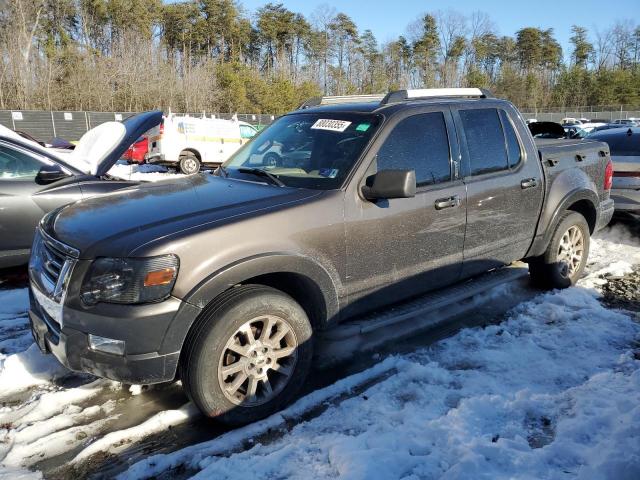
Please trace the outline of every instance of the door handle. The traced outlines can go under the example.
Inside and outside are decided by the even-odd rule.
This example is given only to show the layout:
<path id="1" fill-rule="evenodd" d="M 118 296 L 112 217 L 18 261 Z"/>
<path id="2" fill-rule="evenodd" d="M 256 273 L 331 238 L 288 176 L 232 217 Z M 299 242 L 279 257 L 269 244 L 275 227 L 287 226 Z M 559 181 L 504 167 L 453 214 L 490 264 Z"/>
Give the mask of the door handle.
<path id="1" fill-rule="evenodd" d="M 436 210 L 441 210 L 447 208 L 451 208 L 459 206 L 461 202 L 459 196 L 455 195 L 450 197 L 436 200 L 434 205 Z"/>
<path id="2" fill-rule="evenodd" d="M 521 188 L 524 189 L 535 187 L 537 186 L 537 179 L 535 178 L 529 178 L 527 179 L 523 179 L 521 182 Z"/>

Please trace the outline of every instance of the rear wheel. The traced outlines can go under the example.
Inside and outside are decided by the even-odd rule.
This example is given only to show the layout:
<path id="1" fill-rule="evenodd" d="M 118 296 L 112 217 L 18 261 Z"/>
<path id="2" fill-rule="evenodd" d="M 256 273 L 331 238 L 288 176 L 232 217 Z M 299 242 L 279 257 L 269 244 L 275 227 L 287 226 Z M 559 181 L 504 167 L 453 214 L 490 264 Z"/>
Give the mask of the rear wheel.
<path id="1" fill-rule="evenodd" d="M 269 287 L 250 285 L 233 288 L 213 302 L 203 313 L 190 333 L 183 351 L 180 368 L 183 385 L 188 395 L 204 414 L 228 424 L 248 423 L 272 414 L 287 404 L 298 392 L 310 368 L 313 350 L 311 325 L 305 312 L 293 299 L 284 293 Z"/>
<path id="2" fill-rule="evenodd" d="M 531 278 L 534 284 L 542 288 L 566 288 L 575 284 L 582 275 L 587 261 L 590 243 L 590 229 L 585 219 L 580 213 L 568 211 L 563 214 L 556 228 L 545 253 L 529 262 L 529 270 Z"/>
<path id="3" fill-rule="evenodd" d="M 200 169 L 200 162 L 196 156 L 196 155 L 191 152 L 181 153 L 179 159 L 179 165 L 180 169 L 183 174 L 189 175 L 197 173 Z"/>

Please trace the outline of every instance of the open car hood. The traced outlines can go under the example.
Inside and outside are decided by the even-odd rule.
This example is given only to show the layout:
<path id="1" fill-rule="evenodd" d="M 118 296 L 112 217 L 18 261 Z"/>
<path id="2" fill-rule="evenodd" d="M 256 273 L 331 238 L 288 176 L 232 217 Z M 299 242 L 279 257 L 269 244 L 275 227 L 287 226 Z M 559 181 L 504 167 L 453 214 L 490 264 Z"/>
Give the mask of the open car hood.
<path id="1" fill-rule="evenodd" d="M 560 124 L 553 122 L 535 122 L 528 124 L 528 126 L 532 136 L 540 135 L 544 134 L 553 136 L 556 138 L 564 138 L 565 134 L 564 128 Z"/>
<path id="2" fill-rule="evenodd" d="M 121 122 L 106 122 L 90 130 L 83 135 L 74 150 L 67 156 L 67 161 L 77 166 L 86 165 L 86 169 L 91 175 L 102 176 L 119 160 L 129 147 L 143 134 L 150 129 L 161 123 L 163 113 L 160 111 L 150 111 L 137 114 Z"/>

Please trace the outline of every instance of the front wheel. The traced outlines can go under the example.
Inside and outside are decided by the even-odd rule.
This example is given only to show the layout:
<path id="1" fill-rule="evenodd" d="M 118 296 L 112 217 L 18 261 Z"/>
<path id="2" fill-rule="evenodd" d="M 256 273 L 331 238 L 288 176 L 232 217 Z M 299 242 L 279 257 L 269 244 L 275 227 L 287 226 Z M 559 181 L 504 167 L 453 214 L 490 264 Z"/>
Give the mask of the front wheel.
<path id="1" fill-rule="evenodd" d="M 565 288 L 575 284 L 582 275 L 587 262 L 590 244 L 590 230 L 585 218 L 577 212 L 568 211 L 563 214 L 555 230 L 547 249 L 544 254 L 531 260 L 529 266 L 530 277 L 535 285 L 546 289 Z"/>
<path id="2" fill-rule="evenodd" d="M 313 354 L 311 325 L 306 314 L 299 304 L 283 292 L 265 286 L 248 285 L 233 288 L 214 301 L 203 313 L 188 336 L 181 360 L 180 369 L 183 386 L 188 395 L 204 414 L 227 424 L 245 424 L 265 417 L 284 407 L 297 393 L 309 371 Z"/>

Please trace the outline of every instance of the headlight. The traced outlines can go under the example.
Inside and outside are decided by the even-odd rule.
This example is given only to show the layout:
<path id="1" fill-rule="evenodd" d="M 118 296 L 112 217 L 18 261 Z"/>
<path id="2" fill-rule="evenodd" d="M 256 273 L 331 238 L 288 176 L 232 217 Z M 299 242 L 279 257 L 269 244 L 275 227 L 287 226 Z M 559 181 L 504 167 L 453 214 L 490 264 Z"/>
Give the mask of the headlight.
<path id="1" fill-rule="evenodd" d="M 176 255 L 165 255 L 149 258 L 99 258 L 94 261 L 84 281 L 80 295 L 83 302 L 88 305 L 94 305 L 100 302 L 131 304 L 151 302 L 162 300 L 169 296 L 177 276 L 179 263 Z"/>

